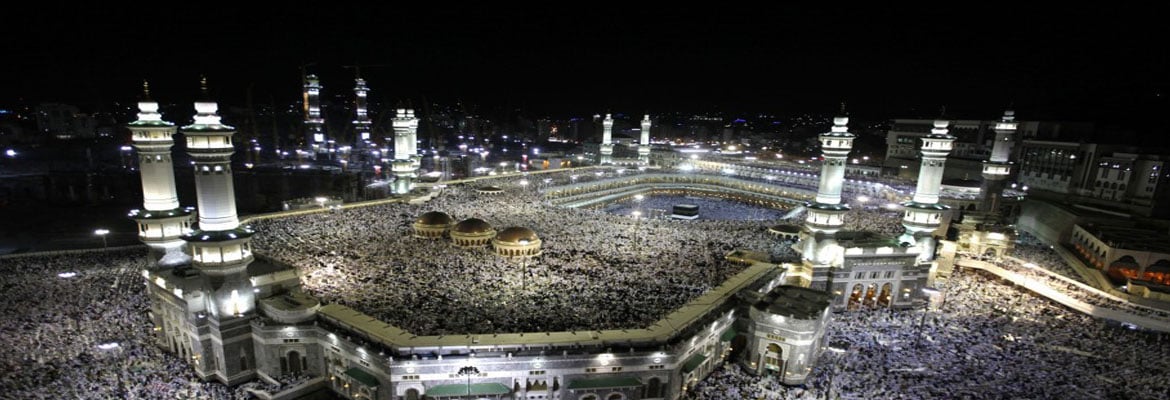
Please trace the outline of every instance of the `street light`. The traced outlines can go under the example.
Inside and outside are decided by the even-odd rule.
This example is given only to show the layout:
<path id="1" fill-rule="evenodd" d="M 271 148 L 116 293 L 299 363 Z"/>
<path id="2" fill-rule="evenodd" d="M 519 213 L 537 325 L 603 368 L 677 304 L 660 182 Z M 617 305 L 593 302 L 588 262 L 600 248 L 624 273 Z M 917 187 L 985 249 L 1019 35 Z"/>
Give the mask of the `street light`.
<path id="1" fill-rule="evenodd" d="M 102 238 L 103 244 L 103 248 L 107 248 L 107 242 L 106 235 L 110 233 L 111 232 L 107 229 L 101 228 L 94 230 L 94 234 Z"/>
<path id="2" fill-rule="evenodd" d="M 315 200 L 318 203 L 320 207 L 324 208 L 327 198 L 325 197 L 316 197 Z"/>
<path id="3" fill-rule="evenodd" d="M 833 361 L 829 366 L 829 370 L 826 394 L 825 399 L 831 399 L 831 393 L 833 389 L 833 379 L 836 367 L 836 356 L 834 356 Z M 837 354 L 841 354 L 845 353 L 849 346 L 849 342 L 837 341 L 830 344 L 827 348 L 830 352 Z"/>
<path id="4" fill-rule="evenodd" d="M 930 307 L 931 299 L 930 301 L 929 297 L 924 308 L 923 313 L 918 326 L 919 336 L 918 340 L 920 345 L 923 334 L 922 329 L 928 312 Z M 924 295 L 930 296 L 932 298 L 940 293 L 939 290 L 931 287 L 925 287 L 921 289 L 921 290 Z"/>
<path id="5" fill-rule="evenodd" d="M 636 221 L 634 236 L 634 240 L 636 253 L 640 256 L 639 230 L 640 226 L 640 222 L 641 210 L 636 210 L 631 213 Z"/>
<path id="6" fill-rule="evenodd" d="M 472 366 L 465 366 L 460 369 L 457 373 L 459 375 L 463 375 L 467 376 L 467 395 L 470 399 L 471 396 L 470 383 L 471 376 L 480 374 L 480 371 L 476 367 Z"/>

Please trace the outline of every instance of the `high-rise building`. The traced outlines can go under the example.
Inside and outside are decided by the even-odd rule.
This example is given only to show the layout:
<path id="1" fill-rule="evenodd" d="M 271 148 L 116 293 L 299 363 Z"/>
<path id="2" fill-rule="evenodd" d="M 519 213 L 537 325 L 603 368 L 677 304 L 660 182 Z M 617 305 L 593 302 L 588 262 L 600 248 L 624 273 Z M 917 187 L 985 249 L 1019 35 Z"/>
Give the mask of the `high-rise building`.
<path id="1" fill-rule="evenodd" d="M 325 126 L 325 122 L 321 111 L 320 94 L 322 87 L 316 75 L 309 74 L 305 78 L 303 97 L 304 105 L 304 124 L 307 136 L 306 140 L 309 145 L 309 151 L 313 153 L 318 158 L 327 158 L 329 154 L 328 138 L 326 137 Z"/>
<path id="2" fill-rule="evenodd" d="M 358 76 L 355 80 L 355 119 L 353 122 L 357 138 L 355 142 L 355 147 L 360 146 L 364 147 L 370 145 L 371 135 L 371 121 L 368 114 L 367 102 L 367 98 L 369 90 L 364 79 Z"/>

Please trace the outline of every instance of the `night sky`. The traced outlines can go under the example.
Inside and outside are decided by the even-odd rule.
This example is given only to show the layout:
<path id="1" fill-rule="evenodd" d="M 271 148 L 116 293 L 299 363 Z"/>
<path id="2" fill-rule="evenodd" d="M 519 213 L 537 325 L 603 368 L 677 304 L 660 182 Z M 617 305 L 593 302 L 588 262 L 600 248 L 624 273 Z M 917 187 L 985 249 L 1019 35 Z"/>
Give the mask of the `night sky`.
<path id="1" fill-rule="evenodd" d="M 865 7 L 841 9 L 727 8 L 716 2 L 704 8 L 633 9 L 605 4 L 541 10 L 481 6 L 422 9 L 392 5 L 336 6 L 324 1 L 263 8 L 211 5 L 184 8 L 144 10 L 105 4 L 81 7 L 48 1 L 39 11 L 9 11 L 0 31 L 5 39 L 0 105 L 20 101 L 58 101 L 84 105 L 133 100 L 143 77 L 151 80 L 157 100 L 186 101 L 195 95 L 199 74 L 206 74 L 220 103 L 241 104 L 249 87 L 257 102 L 291 103 L 299 99 L 300 65 L 322 76 L 327 91 L 349 91 L 353 72 L 341 66 L 360 64 L 376 99 L 449 102 L 457 100 L 554 116 L 584 115 L 611 110 L 637 113 L 646 110 L 792 113 L 831 110 L 844 99 L 855 114 L 880 118 L 935 116 L 941 104 L 960 117 L 993 118 L 1012 103 L 1023 119 L 1065 119 L 1115 122 L 1153 115 L 1166 120 L 1169 29 L 1153 8 L 1044 8 L 1037 6 L 973 6 L 954 9 Z"/>

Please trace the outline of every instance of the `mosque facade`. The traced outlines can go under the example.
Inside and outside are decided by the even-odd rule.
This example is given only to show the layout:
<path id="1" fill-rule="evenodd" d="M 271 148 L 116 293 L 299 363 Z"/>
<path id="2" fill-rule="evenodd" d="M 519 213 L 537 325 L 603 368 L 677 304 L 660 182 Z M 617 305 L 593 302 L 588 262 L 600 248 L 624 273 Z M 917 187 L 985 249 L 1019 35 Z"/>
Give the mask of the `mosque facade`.
<path id="1" fill-rule="evenodd" d="M 605 400 L 677 399 L 723 363 L 738 363 L 752 373 L 772 375 L 786 384 L 804 384 L 824 348 L 824 332 L 833 309 L 850 306 L 906 306 L 926 281 L 923 247 L 863 233 L 841 231 L 840 194 L 842 165 L 825 163 L 834 169 L 822 179 L 800 240 L 806 262 L 793 268 L 754 260 L 748 268 L 648 327 L 633 329 L 418 336 L 341 304 L 324 304 L 302 290 L 296 269 L 251 253 L 250 237 L 259 233 L 240 223 L 235 210 L 230 161 L 234 128 L 220 122 L 215 102 L 205 98 L 196 103 L 196 123 L 182 128 L 195 163 L 198 223 L 180 236 L 191 259 L 180 265 L 159 263 L 143 272 L 152 306 L 150 311 L 158 344 L 186 361 L 200 377 L 230 385 L 297 374 L 313 377 L 294 390 L 328 389 L 349 399 L 411 400 L 428 399 L 520 399 Z M 543 237 L 524 227 L 507 227 L 498 231 L 481 218 L 456 222 L 439 209 L 420 216 L 407 235 L 413 240 L 449 240 L 453 247 L 479 247 L 510 259 L 538 258 Z M 695 183 L 692 176 L 684 185 L 718 184 L 724 192 L 739 190 L 757 202 L 782 202 L 784 197 L 752 182 L 728 179 Z M 847 156 L 851 136 L 844 128 L 848 118 L 838 118 L 833 132 L 821 138 L 834 159 Z M 174 181 L 153 172 L 143 176 L 144 193 L 159 193 L 162 200 L 174 192 Z M 646 174 L 643 185 L 676 185 L 681 181 Z M 414 115 L 400 111 L 404 136 L 409 136 Z M 171 132 L 167 124 L 151 120 L 148 131 Z M 397 154 L 394 161 L 406 172 L 411 157 Z M 148 198 L 148 208 L 178 208 L 167 200 L 153 206 Z M 566 188 L 570 197 L 596 188 Z M 150 119 L 151 104 L 139 105 Z M 917 242 L 931 239 L 919 234 Z"/>

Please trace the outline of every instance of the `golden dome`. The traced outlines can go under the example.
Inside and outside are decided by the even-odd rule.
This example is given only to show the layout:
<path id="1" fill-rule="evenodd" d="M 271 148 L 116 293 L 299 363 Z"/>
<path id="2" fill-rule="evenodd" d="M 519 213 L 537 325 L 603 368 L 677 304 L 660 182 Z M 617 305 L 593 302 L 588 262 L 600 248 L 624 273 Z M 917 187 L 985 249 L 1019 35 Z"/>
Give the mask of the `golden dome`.
<path id="1" fill-rule="evenodd" d="M 416 219 L 415 223 L 422 225 L 449 225 L 454 223 L 454 219 L 446 213 L 438 211 L 430 211 L 421 215 Z"/>
<path id="2" fill-rule="evenodd" d="M 466 234 L 479 234 L 492 231 L 494 229 L 485 221 L 478 218 L 469 218 L 456 224 L 452 229 L 455 232 Z"/>
<path id="3" fill-rule="evenodd" d="M 500 242 L 511 243 L 519 243 L 525 241 L 530 243 L 539 240 L 535 232 L 530 229 L 522 227 L 508 227 L 497 234 L 495 239 Z"/>

